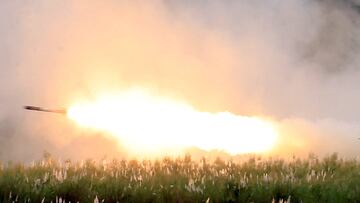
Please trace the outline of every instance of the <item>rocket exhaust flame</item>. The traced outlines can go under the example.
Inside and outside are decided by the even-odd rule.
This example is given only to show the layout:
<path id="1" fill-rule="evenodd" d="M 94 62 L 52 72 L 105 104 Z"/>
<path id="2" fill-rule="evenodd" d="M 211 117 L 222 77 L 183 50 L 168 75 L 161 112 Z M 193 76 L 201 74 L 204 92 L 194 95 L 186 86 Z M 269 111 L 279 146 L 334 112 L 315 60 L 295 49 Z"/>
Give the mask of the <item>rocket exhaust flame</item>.
<path id="1" fill-rule="evenodd" d="M 55 113 L 62 114 L 67 114 L 67 111 L 64 109 L 56 109 L 58 110 L 48 109 L 44 108 L 35 106 L 24 106 L 23 108 L 26 110 L 38 111 L 43 112 Z"/>
<path id="2" fill-rule="evenodd" d="M 92 129 L 99 130 L 106 132 L 111 136 L 117 139 L 132 152 L 139 153 L 152 153 L 159 154 L 177 152 L 190 147 L 196 147 L 205 150 L 223 150 L 232 154 L 266 152 L 273 148 L 278 136 L 273 124 L 260 118 L 254 117 L 240 116 L 227 112 L 211 113 L 198 111 L 190 105 L 165 98 L 154 96 L 142 91 L 128 91 L 120 94 L 112 94 L 103 96 L 94 101 L 88 101 L 76 104 L 70 107 L 67 112 L 67 116 L 81 126 Z"/>

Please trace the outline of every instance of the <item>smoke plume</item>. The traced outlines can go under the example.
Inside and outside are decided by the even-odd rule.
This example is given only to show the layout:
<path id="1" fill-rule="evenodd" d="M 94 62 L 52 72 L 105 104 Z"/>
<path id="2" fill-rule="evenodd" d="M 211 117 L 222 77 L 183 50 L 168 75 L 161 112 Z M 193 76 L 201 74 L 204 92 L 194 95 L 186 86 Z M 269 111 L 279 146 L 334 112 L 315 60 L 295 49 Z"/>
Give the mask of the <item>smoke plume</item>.
<path id="1" fill-rule="evenodd" d="M 111 0 L 92 2 L 87 1 L 53 0 L 19 1 L 1 0 L 0 8 L 0 160 L 30 160 L 38 158 L 46 151 L 63 158 L 80 158 L 127 155 L 111 139 L 91 130 L 80 129 L 70 121 L 60 116 L 24 112 L 20 107 L 25 104 L 52 107 L 66 107 L 79 98 L 94 99 L 98 93 L 109 91 L 119 91 L 135 86 L 145 87 L 161 94 L 187 101 L 200 110 L 209 112 L 228 111 L 240 115 L 271 117 L 277 125 L 282 136 L 274 153 L 305 155 L 310 152 L 321 154 L 336 152 L 350 157 L 359 154 L 360 120 L 360 85 L 360 55 L 360 1 L 353 0 L 280 1 L 276 0 L 210 1 L 119 1 Z"/>

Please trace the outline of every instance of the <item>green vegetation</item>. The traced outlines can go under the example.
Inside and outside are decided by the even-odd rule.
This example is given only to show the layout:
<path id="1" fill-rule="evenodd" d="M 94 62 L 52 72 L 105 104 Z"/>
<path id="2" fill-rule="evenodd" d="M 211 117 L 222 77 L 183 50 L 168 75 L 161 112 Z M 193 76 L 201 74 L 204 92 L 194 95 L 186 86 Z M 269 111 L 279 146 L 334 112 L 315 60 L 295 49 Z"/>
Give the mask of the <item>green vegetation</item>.
<path id="1" fill-rule="evenodd" d="M 287 161 L 279 159 L 263 159 L 259 157 L 252 157 L 240 163 L 218 159 L 211 163 L 204 159 L 200 161 L 193 161 L 190 156 L 176 159 L 166 158 L 156 161 L 116 160 L 99 163 L 89 160 L 79 163 L 71 163 L 71 161 L 57 162 L 49 157 L 41 161 L 28 165 L 7 163 L 0 166 L 0 202 L 120 202 L 286 202 L 360 202 L 360 163 L 355 160 L 342 160 L 335 154 L 320 160 L 312 155 L 307 159 L 294 159 Z"/>

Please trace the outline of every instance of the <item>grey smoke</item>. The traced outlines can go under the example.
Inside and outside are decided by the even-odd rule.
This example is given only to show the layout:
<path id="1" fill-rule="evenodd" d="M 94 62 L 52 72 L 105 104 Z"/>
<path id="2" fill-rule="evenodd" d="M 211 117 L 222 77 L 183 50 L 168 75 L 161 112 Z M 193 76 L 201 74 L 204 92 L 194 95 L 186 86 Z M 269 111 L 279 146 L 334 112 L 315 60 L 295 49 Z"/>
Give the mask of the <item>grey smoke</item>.
<path id="1" fill-rule="evenodd" d="M 314 140 L 311 148 L 306 150 L 322 154 L 336 152 L 351 156 L 357 155 L 360 118 L 360 57 L 360 1 L 353 0 L 282 1 L 278 0 L 208 1 L 157 1 L 152 4 L 139 1 L 103 1 L 99 3 L 64 1 L 20 1 L 2 0 L 0 4 L 0 160 L 30 160 L 41 157 L 44 150 L 64 158 L 82 158 L 121 154 L 121 149 L 108 138 L 93 132 L 84 132 L 62 117 L 24 113 L 20 107 L 25 104 L 43 105 L 51 107 L 66 106 L 76 97 L 81 96 L 91 99 L 96 94 L 97 88 L 124 88 L 136 84 L 152 85 L 167 92 L 174 92 L 181 97 L 189 100 L 200 109 L 211 111 L 229 111 L 243 115 L 263 115 L 272 117 L 285 129 L 295 129 L 301 125 L 301 131 L 286 136 Z M 303 150 L 290 145 L 295 153 Z M 103 56 L 103 62 L 93 58 L 99 55 Z M 95 143 L 98 147 L 97 151 L 90 147 Z M 173 67 L 172 60 L 179 64 Z"/>
<path id="2" fill-rule="evenodd" d="M 309 60 L 314 63 L 316 63 L 322 67 L 327 71 L 332 72 L 337 72 L 352 68 L 357 68 L 355 64 L 357 63 L 357 53 L 359 53 L 359 48 L 360 44 L 359 39 L 359 30 L 360 20 L 359 16 L 360 12 L 360 6 L 354 1 L 320 1 L 323 6 L 319 9 L 321 21 L 318 28 L 317 33 L 314 37 L 310 39 L 308 43 L 305 43 L 304 50 L 304 58 Z"/>

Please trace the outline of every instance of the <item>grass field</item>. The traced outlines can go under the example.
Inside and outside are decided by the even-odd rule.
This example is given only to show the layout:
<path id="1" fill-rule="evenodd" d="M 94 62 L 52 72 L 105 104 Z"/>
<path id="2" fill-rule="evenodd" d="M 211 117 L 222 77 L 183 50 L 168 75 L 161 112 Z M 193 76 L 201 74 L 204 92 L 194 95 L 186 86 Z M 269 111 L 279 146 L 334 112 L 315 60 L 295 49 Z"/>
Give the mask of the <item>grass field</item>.
<path id="1" fill-rule="evenodd" d="M 29 165 L 10 163 L 2 164 L 0 170 L 0 202 L 153 202 L 286 202 L 360 202 L 360 162 L 355 160 L 342 160 L 335 154 L 322 159 L 311 156 L 306 159 L 293 159 L 285 161 L 280 159 L 253 157 L 241 162 L 217 160 L 211 162 L 204 159 L 200 161 L 193 161 L 189 155 L 178 159 L 166 158 L 156 161 L 117 160 L 97 162 L 90 160 L 74 163 L 70 161 L 59 162 L 47 157 L 43 160 Z"/>

